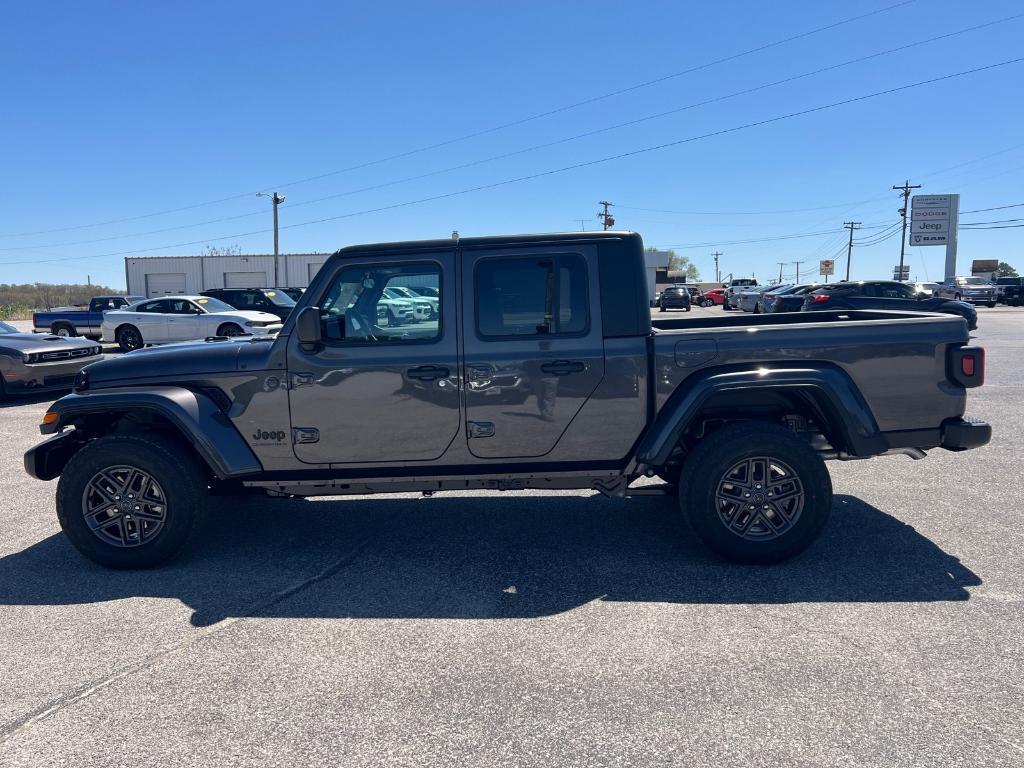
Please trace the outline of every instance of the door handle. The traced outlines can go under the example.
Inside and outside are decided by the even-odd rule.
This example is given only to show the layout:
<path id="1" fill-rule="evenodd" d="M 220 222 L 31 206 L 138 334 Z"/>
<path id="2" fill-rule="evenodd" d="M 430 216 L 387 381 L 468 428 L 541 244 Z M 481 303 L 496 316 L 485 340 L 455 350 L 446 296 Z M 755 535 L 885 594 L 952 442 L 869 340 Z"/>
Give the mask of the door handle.
<path id="1" fill-rule="evenodd" d="M 585 364 L 579 361 L 557 360 L 552 362 L 541 365 L 540 370 L 544 373 L 560 376 L 583 372 L 586 368 Z"/>
<path id="2" fill-rule="evenodd" d="M 446 378 L 451 374 L 448 368 L 441 366 L 426 365 L 419 367 L 408 369 L 406 373 L 408 378 L 421 381 L 433 381 L 439 379 Z"/>
<path id="3" fill-rule="evenodd" d="M 491 366 L 487 365 L 472 365 L 467 367 L 467 377 L 470 381 L 481 382 L 489 382 L 493 375 L 493 370 Z"/>

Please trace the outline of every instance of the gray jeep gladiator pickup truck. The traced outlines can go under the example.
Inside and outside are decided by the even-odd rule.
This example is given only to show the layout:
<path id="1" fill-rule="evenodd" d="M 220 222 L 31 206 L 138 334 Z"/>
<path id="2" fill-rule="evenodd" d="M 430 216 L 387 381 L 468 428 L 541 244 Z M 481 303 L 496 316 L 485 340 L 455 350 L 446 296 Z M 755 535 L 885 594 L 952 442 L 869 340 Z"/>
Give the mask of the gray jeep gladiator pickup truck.
<path id="1" fill-rule="evenodd" d="M 210 492 L 300 496 L 486 489 L 592 489 L 611 496 L 674 494 L 697 535 L 721 557 L 748 562 L 777 562 L 804 550 L 824 528 L 833 493 L 825 459 L 859 459 L 897 452 L 919 458 L 932 447 L 960 451 L 989 442 L 990 426 L 964 418 L 967 390 L 983 381 L 984 351 L 971 345 L 963 318 L 914 312 L 848 311 L 733 317 L 691 317 L 651 322 L 641 237 L 633 232 L 589 232 L 377 244 L 344 248 L 325 263 L 276 338 L 216 338 L 130 353 L 84 367 L 71 394 L 51 405 L 40 429 L 51 437 L 25 454 L 27 472 L 44 481 L 60 476 L 56 497 L 58 520 L 73 544 L 86 556 L 107 567 L 153 567 L 182 548 Z M 389 286 L 431 287 L 439 298 L 437 318 L 412 326 L 379 324 L 378 304 Z M 664 484 L 633 482 L 658 475 Z"/>

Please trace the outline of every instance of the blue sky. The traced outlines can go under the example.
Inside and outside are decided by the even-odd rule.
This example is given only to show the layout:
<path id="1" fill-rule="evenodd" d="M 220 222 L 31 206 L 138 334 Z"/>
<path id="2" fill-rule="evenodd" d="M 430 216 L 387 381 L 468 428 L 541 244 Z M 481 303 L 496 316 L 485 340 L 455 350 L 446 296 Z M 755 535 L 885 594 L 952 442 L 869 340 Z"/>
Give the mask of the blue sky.
<path id="1" fill-rule="evenodd" d="M 0 124 L 4 204 L 0 209 L 0 282 L 93 282 L 124 286 L 123 255 L 196 254 L 207 245 L 271 252 L 270 203 L 255 191 L 277 189 L 288 197 L 280 210 L 282 252 L 328 251 L 357 242 L 519 232 L 597 228 L 598 200 L 612 200 L 618 227 L 641 231 L 648 245 L 673 247 L 691 257 L 706 277 L 713 274 L 712 250 L 723 251 L 722 272 L 778 276 L 778 263 L 845 255 L 843 220 L 862 220 L 864 241 L 897 220 L 898 198 L 889 187 L 908 178 L 926 193 L 960 193 L 962 211 L 1024 202 L 1024 63 L 623 158 L 425 202 L 415 202 L 681 140 L 1021 56 L 1023 17 L 702 106 L 684 107 L 1024 12 L 1020 0 L 923 0 L 648 86 L 636 86 L 893 4 L 898 0 L 851 4 L 811 2 L 468 2 L 24 3 L 8 5 L 0 35 L 4 114 Z M 1000 258 L 1024 268 L 1024 227 L 960 232 L 961 272 L 973 258 Z M 887 276 L 898 259 L 899 236 L 854 249 L 853 277 Z M 942 276 L 943 248 L 909 249 L 913 276 Z M 961 216 L 962 223 L 1024 218 L 1021 207 Z M 668 111 L 672 114 L 568 141 L 564 139 Z M 556 114 L 492 130 L 555 109 Z M 625 88 L 625 93 L 562 109 Z"/>

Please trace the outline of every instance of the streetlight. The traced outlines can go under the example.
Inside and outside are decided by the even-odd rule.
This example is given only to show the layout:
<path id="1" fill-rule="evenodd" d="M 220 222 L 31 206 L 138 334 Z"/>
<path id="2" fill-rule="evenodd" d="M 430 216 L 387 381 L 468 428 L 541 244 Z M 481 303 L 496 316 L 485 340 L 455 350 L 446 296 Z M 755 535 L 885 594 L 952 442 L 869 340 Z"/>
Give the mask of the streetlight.
<path id="1" fill-rule="evenodd" d="M 279 248 L 278 205 L 286 199 L 286 197 L 275 192 L 272 193 L 273 217 L 274 247 L 274 286 L 279 287 L 279 268 L 278 264 Z M 267 196 L 268 193 L 258 192 L 256 196 Z"/>

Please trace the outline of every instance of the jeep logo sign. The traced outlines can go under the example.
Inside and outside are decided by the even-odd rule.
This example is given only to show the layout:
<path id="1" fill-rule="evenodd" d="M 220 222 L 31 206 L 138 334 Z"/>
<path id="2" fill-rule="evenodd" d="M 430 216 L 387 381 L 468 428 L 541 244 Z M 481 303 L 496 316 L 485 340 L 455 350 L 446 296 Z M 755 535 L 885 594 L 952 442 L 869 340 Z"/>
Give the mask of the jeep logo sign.
<path id="1" fill-rule="evenodd" d="M 280 442 L 284 440 L 286 434 L 283 430 L 269 431 L 256 429 L 252 436 L 253 440 L 258 441 L 271 441 Z"/>

